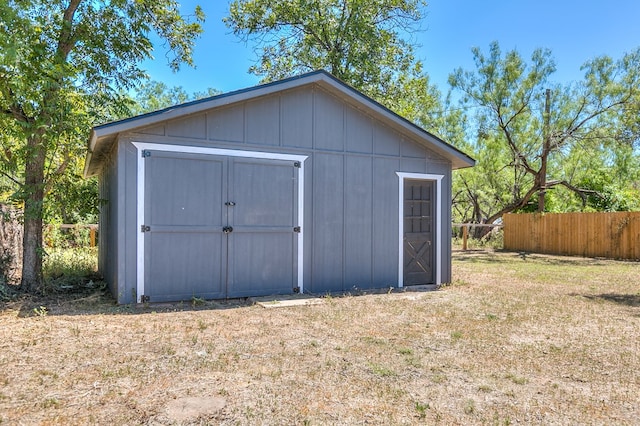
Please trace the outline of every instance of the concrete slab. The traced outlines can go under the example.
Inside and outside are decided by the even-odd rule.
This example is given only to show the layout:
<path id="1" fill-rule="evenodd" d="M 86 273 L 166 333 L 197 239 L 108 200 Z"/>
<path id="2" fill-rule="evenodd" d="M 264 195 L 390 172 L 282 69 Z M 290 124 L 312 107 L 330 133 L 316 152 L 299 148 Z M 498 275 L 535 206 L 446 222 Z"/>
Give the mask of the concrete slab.
<path id="1" fill-rule="evenodd" d="M 273 297 L 255 298 L 255 303 L 263 307 L 268 309 L 273 308 L 277 308 L 297 306 L 306 306 L 323 304 L 325 301 L 324 299 L 313 297 L 307 297 L 301 296 L 299 297 L 293 297 L 279 298 Z"/>
<path id="2" fill-rule="evenodd" d="M 225 399 L 218 397 L 186 397 L 173 400 L 168 403 L 166 407 L 166 411 L 167 415 L 171 420 L 181 422 L 198 419 L 197 418 L 202 415 L 213 415 L 220 411 L 225 407 L 226 403 Z"/>

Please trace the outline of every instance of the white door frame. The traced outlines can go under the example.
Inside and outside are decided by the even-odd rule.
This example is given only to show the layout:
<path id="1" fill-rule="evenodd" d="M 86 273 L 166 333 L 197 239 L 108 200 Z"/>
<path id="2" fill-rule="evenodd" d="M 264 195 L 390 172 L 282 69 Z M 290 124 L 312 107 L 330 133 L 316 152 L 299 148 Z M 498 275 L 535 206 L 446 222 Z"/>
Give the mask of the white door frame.
<path id="1" fill-rule="evenodd" d="M 398 288 L 403 287 L 404 273 L 404 184 L 406 179 L 432 181 L 436 181 L 436 212 L 435 223 L 436 239 L 435 248 L 436 252 L 435 261 L 435 284 L 439 286 L 441 282 L 442 239 L 442 224 L 441 219 L 442 215 L 441 206 L 441 192 L 443 175 L 400 172 L 396 172 L 399 178 L 399 205 L 398 209 L 399 213 L 398 220 L 399 235 L 398 242 L 399 255 L 398 264 Z"/>
<path id="2" fill-rule="evenodd" d="M 298 233 L 297 266 L 297 284 L 301 294 L 304 290 L 303 282 L 304 256 L 303 250 L 304 246 L 304 162 L 309 156 L 257 151 L 250 151 L 192 146 L 138 142 L 131 142 L 137 148 L 137 234 L 137 284 L 136 288 L 137 302 L 141 304 L 145 288 L 145 262 L 144 243 L 145 233 L 140 230 L 144 224 L 145 202 L 145 160 L 142 154 L 143 150 L 211 155 L 263 159 L 296 161 L 300 163 L 300 169 L 298 173 L 298 210 L 297 225 L 302 230 Z"/>

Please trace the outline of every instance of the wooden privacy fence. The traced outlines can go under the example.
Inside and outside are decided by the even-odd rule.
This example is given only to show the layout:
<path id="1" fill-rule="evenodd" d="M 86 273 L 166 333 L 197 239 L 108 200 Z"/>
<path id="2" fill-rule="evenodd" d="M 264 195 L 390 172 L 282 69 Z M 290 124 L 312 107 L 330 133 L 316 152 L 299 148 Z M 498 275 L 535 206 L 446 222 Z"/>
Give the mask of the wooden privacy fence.
<path id="1" fill-rule="evenodd" d="M 589 257 L 602 257 L 620 259 L 640 259 L 640 212 L 600 212 L 596 213 L 578 213 L 508 214 L 503 216 L 504 230 L 504 250 L 521 251 L 565 255 L 575 255 Z"/>

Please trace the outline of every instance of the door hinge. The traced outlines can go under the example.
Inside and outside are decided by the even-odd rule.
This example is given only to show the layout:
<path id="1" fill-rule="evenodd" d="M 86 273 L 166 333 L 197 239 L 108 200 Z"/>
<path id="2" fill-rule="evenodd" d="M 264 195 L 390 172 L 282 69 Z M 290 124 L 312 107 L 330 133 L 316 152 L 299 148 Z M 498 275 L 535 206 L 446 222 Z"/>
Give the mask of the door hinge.
<path id="1" fill-rule="evenodd" d="M 141 232 L 150 232 L 150 226 L 145 225 L 141 225 Z"/>
<path id="2" fill-rule="evenodd" d="M 297 168 L 301 168 L 301 162 L 297 161 L 293 163 L 293 166 Z"/>
<path id="3" fill-rule="evenodd" d="M 152 156 L 151 155 L 151 151 L 149 150 L 142 150 L 141 152 L 141 156 L 144 158 Z"/>
<path id="4" fill-rule="evenodd" d="M 293 227 L 293 232 L 298 233 L 302 232 L 301 231 L 301 227 L 300 226 L 297 226 Z"/>
<path id="5" fill-rule="evenodd" d="M 150 296 L 146 295 L 141 295 L 140 299 L 141 301 L 141 303 L 146 303 L 150 301 Z"/>

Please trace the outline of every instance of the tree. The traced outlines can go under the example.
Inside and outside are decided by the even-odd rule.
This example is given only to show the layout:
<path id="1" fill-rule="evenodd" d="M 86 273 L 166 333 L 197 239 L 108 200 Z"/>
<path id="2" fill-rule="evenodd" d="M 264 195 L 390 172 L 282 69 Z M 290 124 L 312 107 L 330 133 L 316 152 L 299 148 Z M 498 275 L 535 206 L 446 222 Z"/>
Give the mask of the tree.
<path id="1" fill-rule="evenodd" d="M 64 173 L 58 176 L 51 184 L 44 201 L 44 212 L 43 217 L 46 223 L 55 223 L 59 222 L 68 224 L 81 223 L 97 223 L 99 211 L 98 183 L 96 178 L 83 179 L 82 175 L 84 164 L 84 146 L 80 146 L 77 156 L 72 157 Z M 124 118 L 163 109 L 174 105 L 220 94 L 219 90 L 209 88 L 205 91 L 189 94 L 180 86 L 170 87 L 159 81 L 143 81 L 131 92 L 132 96 L 124 100 L 122 111 L 110 116 L 111 120 Z M 85 132 L 92 124 L 88 123 L 81 126 L 81 134 L 84 139 Z"/>
<path id="2" fill-rule="evenodd" d="M 156 81 L 145 81 L 136 88 L 129 111 L 129 115 L 136 115 L 155 111 L 175 105 L 202 98 L 214 96 L 223 93 L 215 88 L 209 88 L 203 92 L 187 93 L 181 86 L 169 87 L 164 83 Z"/>
<path id="3" fill-rule="evenodd" d="M 549 78 L 556 68 L 549 50 L 536 49 L 528 65 L 515 49 L 503 55 L 498 44 L 493 42 L 487 56 L 477 48 L 473 49 L 476 71 L 457 70 L 448 78 L 452 88 L 462 91 L 464 108 L 477 108 L 474 154 L 478 160 L 478 168 L 461 173 L 456 195 L 471 202 L 473 220 L 491 223 L 506 213 L 529 208 L 533 203 L 537 209 L 542 210 L 549 190 L 561 188 L 577 195 L 586 204 L 590 197 L 603 197 L 598 189 L 583 184 L 575 173 L 564 167 L 569 157 L 576 161 L 585 152 L 602 154 L 598 157 L 604 161 L 604 154 L 620 144 L 629 146 L 637 139 L 637 128 L 628 127 L 640 99 L 640 48 L 615 62 L 607 57 L 596 58 L 582 66 L 586 76 L 582 82 L 570 85 L 551 85 Z"/>
<path id="4" fill-rule="evenodd" d="M 423 77 L 421 66 L 415 58 L 413 45 L 402 37 L 416 30 L 422 17 L 422 7 L 427 4 L 423 0 L 235 0 L 230 5 L 229 16 L 224 19 L 227 26 L 244 41 L 253 41 L 257 47 L 259 57 L 256 64 L 250 68 L 250 72 L 263 77 L 264 81 L 271 81 L 318 69 L 324 69 L 382 103 L 388 104 L 401 98 L 402 84 L 398 84 L 400 76 L 405 76 L 404 84 L 409 84 L 411 80 L 405 77 Z"/>
<path id="5" fill-rule="evenodd" d="M 64 174 L 72 160 L 82 152 L 89 124 L 116 115 L 128 106 L 121 90 L 127 90 L 146 76 L 139 63 L 152 56 L 153 47 L 150 36 L 154 33 L 164 40 L 171 54 L 169 65 L 176 71 L 182 63 L 191 65 L 194 40 L 202 31 L 200 24 L 205 17 L 198 6 L 191 17 L 181 16 L 176 0 L 9 0 L 0 4 L 0 26 L 3 36 L 0 40 L 0 125 L 3 151 L 1 158 L 3 176 L 16 186 L 14 198 L 24 205 L 24 246 L 22 288 L 27 291 L 38 291 L 41 285 L 42 265 L 42 237 L 43 199 L 57 179 Z"/>

